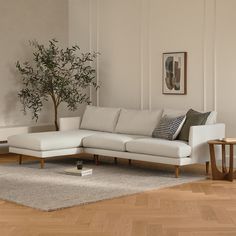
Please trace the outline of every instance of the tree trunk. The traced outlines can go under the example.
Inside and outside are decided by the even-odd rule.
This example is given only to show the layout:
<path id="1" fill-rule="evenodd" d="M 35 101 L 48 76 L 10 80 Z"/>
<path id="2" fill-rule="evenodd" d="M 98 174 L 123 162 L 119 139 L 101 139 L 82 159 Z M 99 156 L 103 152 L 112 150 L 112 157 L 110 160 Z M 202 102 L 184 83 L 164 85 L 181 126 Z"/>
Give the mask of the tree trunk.
<path id="1" fill-rule="evenodd" d="M 59 131 L 58 118 L 58 109 L 59 103 L 57 103 L 54 93 L 52 93 L 51 96 L 53 102 L 54 108 L 54 120 L 55 130 L 58 131 Z"/>
<path id="2" fill-rule="evenodd" d="M 58 118 L 58 106 L 57 108 L 56 104 L 54 104 L 54 122 L 56 131 L 59 131 Z"/>

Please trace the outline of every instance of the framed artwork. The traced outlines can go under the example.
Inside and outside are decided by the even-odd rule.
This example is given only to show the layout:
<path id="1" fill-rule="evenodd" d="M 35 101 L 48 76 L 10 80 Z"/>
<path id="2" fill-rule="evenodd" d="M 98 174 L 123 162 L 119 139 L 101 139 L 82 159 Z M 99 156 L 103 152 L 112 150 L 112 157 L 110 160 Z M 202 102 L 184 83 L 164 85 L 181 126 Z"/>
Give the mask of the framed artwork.
<path id="1" fill-rule="evenodd" d="M 174 52 L 170 53 L 163 53 L 163 68 L 162 89 L 162 93 L 165 94 L 169 94 L 182 95 L 187 94 L 187 52 Z"/>

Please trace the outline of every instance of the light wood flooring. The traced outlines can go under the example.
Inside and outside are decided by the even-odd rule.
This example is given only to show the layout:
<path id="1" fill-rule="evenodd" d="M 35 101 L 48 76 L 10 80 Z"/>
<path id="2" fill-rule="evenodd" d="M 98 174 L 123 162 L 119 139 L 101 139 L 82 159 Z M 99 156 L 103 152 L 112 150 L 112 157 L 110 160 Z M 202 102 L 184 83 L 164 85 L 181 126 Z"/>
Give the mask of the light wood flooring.
<path id="1" fill-rule="evenodd" d="M 87 205 L 74 207 L 52 212 L 43 212 L 26 207 L 0 200 L 0 236 L 10 235 L 13 236 L 26 236 L 30 235 L 41 236 L 62 236 L 60 235 L 92 236 L 154 236 L 236 236 L 236 183 L 206 180 L 159 190 L 146 192 L 141 194 L 109 200 Z M 192 166 L 184 169 L 184 171 L 195 171 L 201 173 L 205 170 L 205 166 Z M 0 156 L 0 164 L 11 161 L 16 161 L 16 156 Z M 152 166 L 149 168 L 172 168 L 167 166 Z M 140 165 L 140 163 L 134 163 L 134 165 Z M 141 163 L 145 165 L 151 165 L 146 163 Z"/>

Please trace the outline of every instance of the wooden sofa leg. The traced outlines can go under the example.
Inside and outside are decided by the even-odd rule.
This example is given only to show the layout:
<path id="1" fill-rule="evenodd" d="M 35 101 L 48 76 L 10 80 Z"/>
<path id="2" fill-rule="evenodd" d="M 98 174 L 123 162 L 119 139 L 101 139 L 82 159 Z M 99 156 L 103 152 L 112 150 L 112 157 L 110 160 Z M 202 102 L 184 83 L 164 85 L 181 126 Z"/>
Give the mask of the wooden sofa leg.
<path id="1" fill-rule="evenodd" d="M 209 173 L 209 161 L 206 161 L 206 175 L 210 174 Z"/>
<path id="2" fill-rule="evenodd" d="M 131 165 L 131 159 L 127 160 L 129 161 L 129 165 Z"/>
<path id="3" fill-rule="evenodd" d="M 45 158 L 41 158 L 40 161 L 40 165 L 42 170 L 44 167 L 44 162 L 45 164 L 44 159 Z"/>
<path id="4" fill-rule="evenodd" d="M 19 155 L 19 165 L 23 164 L 22 163 L 22 155 Z"/>
<path id="5" fill-rule="evenodd" d="M 99 156 L 98 155 L 94 155 L 95 164 L 98 165 L 99 165 Z"/>
<path id="6" fill-rule="evenodd" d="M 178 178 L 179 176 L 179 166 L 175 166 L 175 177 Z"/>
<path id="7" fill-rule="evenodd" d="M 117 158 L 115 156 L 114 160 L 114 164 L 117 164 Z"/>

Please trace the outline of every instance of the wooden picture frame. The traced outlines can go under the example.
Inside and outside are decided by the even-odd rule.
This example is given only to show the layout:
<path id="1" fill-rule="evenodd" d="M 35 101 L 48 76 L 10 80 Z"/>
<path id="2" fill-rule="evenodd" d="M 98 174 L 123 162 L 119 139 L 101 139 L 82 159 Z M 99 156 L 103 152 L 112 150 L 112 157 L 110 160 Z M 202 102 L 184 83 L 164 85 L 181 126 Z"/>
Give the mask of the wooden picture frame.
<path id="1" fill-rule="evenodd" d="M 172 52 L 168 53 L 163 53 L 163 62 L 162 89 L 162 93 L 165 94 L 179 95 L 183 95 L 187 94 L 187 52 Z"/>

